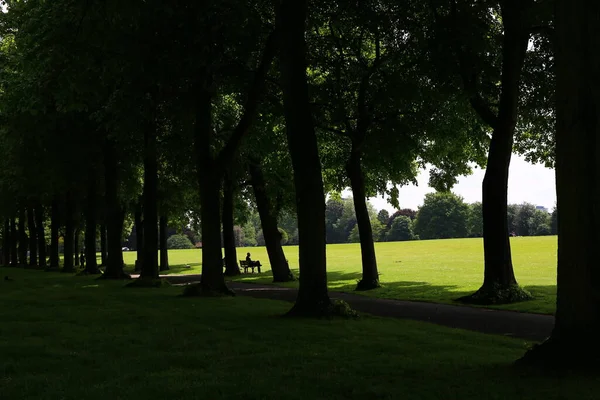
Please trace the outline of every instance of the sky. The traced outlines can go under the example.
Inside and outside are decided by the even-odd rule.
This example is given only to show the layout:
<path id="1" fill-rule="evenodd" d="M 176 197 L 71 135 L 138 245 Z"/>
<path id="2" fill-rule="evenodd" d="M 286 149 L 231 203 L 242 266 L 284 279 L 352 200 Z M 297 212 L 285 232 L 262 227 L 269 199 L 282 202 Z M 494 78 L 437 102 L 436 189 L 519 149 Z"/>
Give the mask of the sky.
<path id="1" fill-rule="evenodd" d="M 554 170 L 547 168 L 542 165 L 533 165 L 527 162 L 521 157 L 513 154 L 509 172 L 508 195 L 508 204 L 519 204 L 526 202 L 552 210 L 555 204 L 556 199 Z M 399 203 L 401 208 L 417 209 L 423 202 L 425 194 L 435 191 L 428 184 L 428 170 L 422 170 L 417 179 L 419 186 L 411 185 L 399 188 Z M 485 171 L 479 168 L 473 170 L 473 174 L 465 177 L 460 177 L 452 191 L 461 196 L 469 203 L 481 201 L 481 186 Z M 380 197 L 368 199 L 377 210 L 384 209 L 394 212 L 394 208 L 385 199 Z M 343 196 L 351 196 L 351 191 L 344 191 Z"/>

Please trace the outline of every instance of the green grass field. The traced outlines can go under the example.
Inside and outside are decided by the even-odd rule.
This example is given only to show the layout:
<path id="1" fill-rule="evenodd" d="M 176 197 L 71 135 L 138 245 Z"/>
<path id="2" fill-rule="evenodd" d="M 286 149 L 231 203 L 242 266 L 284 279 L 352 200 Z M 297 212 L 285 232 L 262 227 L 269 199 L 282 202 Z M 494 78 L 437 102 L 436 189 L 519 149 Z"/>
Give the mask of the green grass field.
<path id="1" fill-rule="evenodd" d="M 483 279 L 483 239 L 452 239 L 446 240 L 376 243 L 376 249 L 382 287 L 372 291 L 359 293 L 365 295 L 386 298 L 433 302 L 452 303 L 454 299 L 473 292 L 480 287 Z M 514 267 L 518 282 L 532 293 L 535 300 L 497 307 L 502 309 L 549 314 L 554 313 L 556 293 L 556 258 L 557 236 L 544 237 L 516 237 L 511 240 Z M 360 248 L 358 244 L 328 245 L 327 251 L 329 287 L 333 290 L 352 292 L 361 276 Z M 201 250 L 175 250 L 169 252 L 170 262 L 173 267 L 172 273 L 201 273 Z M 272 279 L 265 247 L 238 248 L 238 259 L 244 259 L 247 251 L 251 252 L 252 258 L 260 260 L 265 266 L 262 274 L 244 275 L 235 279 L 247 282 L 270 284 Z M 285 246 L 284 251 L 294 272 L 298 274 L 298 246 Z M 125 252 L 125 262 L 133 266 L 135 259 L 135 252 Z M 295 287 L 297 282 L 285 285 Z M 192 268 L 183 268 L 186 263 Z"/>
<path id="2" fill-rule="evenodd" d="M 95 278 L 0 267 L 0 276 L 11 276 L 12 281 L 0 280 L 0 398 L 9 400 L 102 399 L 394 399 L 420 400 L 437 399 L 595 399 L 600 388 L 598 379 L 571 376 L 546 378 L 534 373 L 516 371 L 508 367 L 530 344 L 520 340 L 456 330 L 418 322 L 364 316 L 357 320 L 292 320 L 278 317 L 291 307 L 289 303 L 243 297 L 229 298 L 185 298 L 177 296 L 182 288 L 146 289 L 123 288 L 123 282 L 96 281 Z"/>

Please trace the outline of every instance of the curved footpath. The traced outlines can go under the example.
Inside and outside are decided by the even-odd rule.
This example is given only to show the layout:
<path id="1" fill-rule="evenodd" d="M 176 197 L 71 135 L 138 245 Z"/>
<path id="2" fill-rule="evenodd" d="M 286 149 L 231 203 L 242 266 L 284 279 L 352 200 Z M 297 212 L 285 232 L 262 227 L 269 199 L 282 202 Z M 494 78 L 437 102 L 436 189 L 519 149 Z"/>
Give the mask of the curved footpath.
<path id="1" fill-rule="evenodd" d="M 496 334 L 536 341 L 541 341 L 550 335 L 554 324 L 554 316 L 545 315 L 443 304 L 383 299 L 352 294 L 330 291 L 330 298 L 345 300 L 357 311 L 383 317 L 402 318 L 417 320 L 455 328 L 470 330 L 490 334 Z M 296 301 L 297 289 L 274 286 L 229 281 L 228 286 L 238 294 L 252 297 L 286 301 Z M 195 275 L 167 275 L 161 276 L 173 284 L 186 284 L 200 281 L 201 274 Z"/>

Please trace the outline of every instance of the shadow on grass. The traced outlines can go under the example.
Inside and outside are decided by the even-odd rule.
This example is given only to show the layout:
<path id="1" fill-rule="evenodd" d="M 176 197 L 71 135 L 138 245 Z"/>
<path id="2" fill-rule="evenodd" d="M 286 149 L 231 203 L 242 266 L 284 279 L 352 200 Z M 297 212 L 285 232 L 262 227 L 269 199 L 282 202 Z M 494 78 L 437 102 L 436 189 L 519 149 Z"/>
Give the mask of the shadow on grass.
<path id="1" fill-rule="evenodd" d="M 193 274 L 200 273 L 199 268 L 202 264 L 200 262 L 196 262 L 196 263 L 169 265 L 169 270 L 165 271 L 160 271 L 160 275 L 166 275 L 187 274 Z M 133 274 L 140 273 L 133 270 L 135 269 L 134 265 L 126 265 L 124 269 L 126 273 Z"/>
<path id="2" fill-rule="evenodd" d="M 344 272 L 332 271 L 327 273 L 329 290 L 379 298 L 451 304 L 455 305 L 479 307 L 544 314 L 554 314 L 556 298 L 556 285 L 528 285 L 522 286 L 534 296 L 533 300 L 525 301 L 511 304 L 487 306 L 466 305 L 456 301 L 459 297 L 471 295 L 474 291 L 461 290 L 459 285 L 436 285 L 423 281 L 395 281 L 389 282 L 382 276 L 381 288 L 359 292 L 355 290 L 357 282 L 362 278 L 361 272 Z M 268 270 L 260 274 L 245 274 L 229 279 L 233 281 L 258 284 L 281 286 L 291 288 L 298 288 L 298 281 L 279 284 L 272 283 L 272 271 Z M 298 276 L 297 268 L 293 273 Z"/>

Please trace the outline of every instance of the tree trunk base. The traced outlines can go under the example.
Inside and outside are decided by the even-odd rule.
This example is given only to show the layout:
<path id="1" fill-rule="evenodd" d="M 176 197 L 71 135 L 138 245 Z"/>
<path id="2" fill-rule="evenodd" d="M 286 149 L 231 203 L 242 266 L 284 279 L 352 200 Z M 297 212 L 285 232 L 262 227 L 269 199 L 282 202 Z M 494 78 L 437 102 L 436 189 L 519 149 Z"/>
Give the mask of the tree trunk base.
<path id="1" fill-rule="evenodd" d="M 542 371 L 551 372 L 576 372 L 591 373 L 595 375 L 600 368 L 600 347 L 596 337 L 586 337 L 583 335 L 580 337 L 575 337 L 568 340 L 558 340 L 551 338 L 540 344 L 536 345 L 526 352 L 524 356 L 515 362 L 514 365 L 519 368 L 534 368 Z"/>
<path id="2" fill-rule="evenodd" d="M 138 278 L 127 284 L 126 287 L 137 288 L 161 288 L 173 286 L 164 278 Z"/>
<path id="3" fill-rule="evenodd" d="M 132 279 L 131 275 L 128 274 L 122 271 L 118 271 L 120 272 L 112 273 L 104 273 L 98 278 L 96 279 L 101 280 L 130 280 Z"/>
<path id="4" fill-rule="evenodd" d="M 201 283 L 195 284 L 187 285 L 184 289 L 182 296 L 187 297 L 224 297 L 235 296 L 235 292 L 227 287 L 225 284 L 217 288 L 211 287 L 207 287 Z"/>
<path id="5" fill-rule="evenodd" d="M 141 264 L 143 264 L 139 261 L 141 260 L 137 260 L 135 261 L 134 272 L 140 272 L 141 270 Z"/>
<path id="6" fill-rule="evenodd" d="M 229 277 L 241 275 L 241 271 L 240 271 L 239 267 L 236 266 L 235 268 L 226 268 L 224 275 Z"/>
<path id="7" fill-rule="evenodd" d="M 356 287 L 355 290 L 358 291 L 365 291 L 380 288 L 381 286 L 378 280 L 379 279 L 367 280 L 363 279 L 358 282 Z"/>
<path id="8" fill-rule="evenodd" d="M 60 267 L 46 267 L 44 270 L 44 272 L 60 272 L 62 271 Z"/>
<path id="9" fill-rule="evenodd" d="M 101 272 L 100 269 L 96 268 L 96 270 L 89 270 L 85 269 L 77 274 L 76 276 L 85 276 L 94 275 L 98 275 L 102 274 L 102 270 Z"/>
<path id="10" fill-rule="evenodd" d="M 492 285 L 484 285 L 475 293 L 457 299 L 455 300 L 466 304 L 483 305 L 493 305 L 514 303 L 532 300 L 533 295 L 516 284 L 506 286 L 504 285 L 494 284 Z"/>
<path id="11" fill-rule="evenodd" d="M 341 300 L 331 301 L 328 297 L 319 301 L 303 302 L 296 302 L 291 310 L 284 314 L 284 317 L 299 318 L 306 318 L 329 319 L 337 317 L 348 318 L 358 318 L 358 313 L 346 302 Z"/>
<path id="12" fill-rule="evenodd" d="M 275 277 L 273 278 L 273 282 L 275 283 L 292 282 L 296 280 L 296 279 L 293 274 L 293 273 L 290 272 L 289 274 L 283 277 Z"/>
<path id="13" fill-rule="evenodd" d="M 159 271 L 168 271 L 171 269 L 167 266 L 160 266 L 159 269 Z"/>

